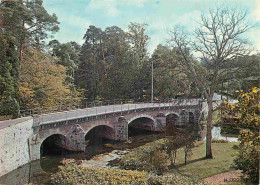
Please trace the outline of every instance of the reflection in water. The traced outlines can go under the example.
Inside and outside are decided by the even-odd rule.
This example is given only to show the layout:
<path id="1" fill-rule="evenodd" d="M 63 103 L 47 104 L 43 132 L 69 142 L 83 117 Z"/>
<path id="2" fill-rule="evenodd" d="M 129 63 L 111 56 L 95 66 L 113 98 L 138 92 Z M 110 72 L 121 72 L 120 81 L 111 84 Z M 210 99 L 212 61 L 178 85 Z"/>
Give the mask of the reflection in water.
<path id="1" fill-rule="evenodd" d="M 121 142 L 117 142 L 106 139 L 98 140 L 101 142 L 90 145 L 86 148 L 86 153 L 82 152 L 76 152 L 72 153 L 64 150 L 60 156 L 47 156 L 40 159 L 41 160 L 34 161 L 19 168 L 1 177 L 0 178 L 0 184 L 17 185 L 22 185 L 30 183 L 37 184 L 50 184 L 50 180 L 51 174 L 57 171 L 59 166 L 64 158 L 72 158 L 76 160 L 82 160 L 89 159 L 95 155 L 103 153 L 110 152 L 114 150 L 121 150 L 132 149 L 158 139 L 164 137 L 163 134 L 156 134 L 152 132 L 147 131 L 147 132 L 136 130 L 129 127 L 129 141 Z M 212 134 L 213 138 L 218 139 L 227 139 L 228 141 L 235 142 L 237 141 L 237 138 L 231 137 L 225 137 L 221 136 L 220 131 L 220 127 L 213 127 Z"/>
<path id="2" fill-rule="evenodd" d="M 0 178 L 0 184 L 17 185 L 21 185 L 31 183 L 35 183 L 48 184 L 50 180 L 50 174 L 43 171 L 40 164 L 40 160 L 39 160 L 32 162 L 21 167 L 1 177 Z"/>
<path id="3" fill-rule="evenodd" d="M 94 142 L 86 148 L 86 153 L 82 152 L 69 152 L 65 150 L 59 156 L 51 155 L 41 158 L 40 160 L 34 161 L 19 168 L 1 177 L 0 178 L 0 184 L 17 185 L 22 185 L 31 183 L 36 184 L 50 184 L 50 180 L 51 174 L 57 171 L 60 164 L 61 166 L 61 161 L 65 158 L 72 158 L 76 160 L 84 160 L 89 159 L 96 155 L 103 153 L 110 152 L 114 150 L 124 150 L 134 148 L 163 137 L 162 135 L 158 134 L 154 134 L 151 132 L 141 132 L 137 131 L 131 136 L 127 142 L 117 142 L 107 139 L 101 138 L 103 139 L 96 139 L 101 142 Z M 139 136 L 137 133 L 143 134 Z"/>

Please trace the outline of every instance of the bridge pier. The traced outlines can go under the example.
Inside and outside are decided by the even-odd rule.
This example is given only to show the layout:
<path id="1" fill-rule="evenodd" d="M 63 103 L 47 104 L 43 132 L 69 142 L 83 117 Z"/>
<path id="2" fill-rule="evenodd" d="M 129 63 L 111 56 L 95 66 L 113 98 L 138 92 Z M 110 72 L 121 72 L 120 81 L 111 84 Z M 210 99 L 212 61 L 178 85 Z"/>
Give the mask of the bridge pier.
<path id="1" fill-rule="evenodd" d="M 75 124 L 75 126 L 74 124 L 68 133 L 67 133 L 65 138 L 65 142 L 61 143 L 60 147 L 64 148 L 71 151 L 85 151 L 85 148 L 87 144 L 85 140 L 85 132 L 79 124 Z"/>
<path id="2" fill-rule="evenodd" d="M 115 136 L 115 140 L 122 141 L 128 140 L 128 124 L 125 118 L 126 117 L 121 116 L 119 117 L 117 122 L 114 122 Z"/>
<path id="3" fill-rule="evenodd" d="M 154 131 L 164 131 L 166 128 L 166 116 L 161 112 L 156 116 L 155 121 L 156 119 L 155 127 Z"/>
<path id="4" fill-rule="evenodd" d="M 84 151 L 87 144 L 85 140 L 86 134 L 92 129 L 96 127 L 104 127 L 104 132 L 100 132 L 102 137 L 123 141 L 128 139 L 128 125 L 152 131 L 164 131 L 166 127 L 166 119 L 169 114 L 175 114 L 180 125 L 186 125 L 192 120 L 194 126 L 195 134 L 197 134 L 199 129 L 198 124 L 202 111 L 203 111 L 200 100 L 192 100 L 182 104 L 176 104 L 175 101 L 163 103 L 151 103 L 119 105 L 108 106 L 74 110 L 41 115 L 32 117 L 22 118 L 14 120 L 10 120 L 0 123 L 0 176 L 28 162 L 40 159 L 41 155 L 41 146 L 46 139 L 55 135 L 59 135 L 62 139 L 56 142 L 55 144 L 63 148 L 75 151 Z M 139 120 L 130 125 L 130 123 L 138 118 Z"/>

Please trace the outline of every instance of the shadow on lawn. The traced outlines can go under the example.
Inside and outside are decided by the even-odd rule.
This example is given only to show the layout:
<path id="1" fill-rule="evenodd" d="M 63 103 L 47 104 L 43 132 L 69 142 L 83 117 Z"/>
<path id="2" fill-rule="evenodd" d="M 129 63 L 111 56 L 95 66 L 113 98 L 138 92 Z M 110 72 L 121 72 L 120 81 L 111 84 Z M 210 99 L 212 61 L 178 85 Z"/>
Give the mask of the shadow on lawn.
<path id="1" fill-rule="evenodd" d="M 170 170 L 174 171 L 183 176 L 189 177 L 190 178 L 194 178 L 194 176 L 185 174 L 180 171 L 179 168 L 183 166 L 185 166 L 185 164 L 184 163 L 174 166 L 170 167 Z M 200 161 L 208 159 L 206 157 L 202 157 L 197 159 L 196 159 L 189 161 L 188 161 L 187 165 Z"/>
<path id="2" fill-rule="evenodd" d="M 187 165 L 200 161 L 208 159 L 205 157 L 200 157 L 202 158 L 195 159 L 187 162 L 187 163 L 186 166 Z M 185 164 L 186 163 L 181 163 L 183 164 L 179 164 L 175 166 L 172 166 L 171 169 L 178 168 L 184 166 L 185 166 Z"/>

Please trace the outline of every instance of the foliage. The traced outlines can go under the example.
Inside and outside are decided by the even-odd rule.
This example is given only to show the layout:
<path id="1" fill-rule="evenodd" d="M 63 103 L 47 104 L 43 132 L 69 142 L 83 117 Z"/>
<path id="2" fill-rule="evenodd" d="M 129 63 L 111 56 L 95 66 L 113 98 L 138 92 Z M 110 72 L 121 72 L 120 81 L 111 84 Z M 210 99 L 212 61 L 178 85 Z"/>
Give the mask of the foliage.
<path id="1" fill-rule="evenodd" d="M 259 142 L 260 137 L 259 134 L 260 106 L 259 101 L 260 103 L 260 88 L 254 87 L 248 92 L 244 92 L 242 89 L 239 93 L 238 99 L 238 103 L 232 104 L 228 102 L 224 102 L 224 105 L 225 111 L 234 116 L 237 116 L 238 122 L 236 123 L 239 127 L 243 129 L 240 133 L 239 137 L 240 145 L 239 153 L 237 157 L 234 161 L 235 163 L 235 167 L 242 170 L 246 177 L 248 177 L 248 180 L 257 183 L 259 178 L 259 151 L 260 153 Z"/>
<path id="2" fill-rule="evenodd" d="M 21 85 L 19 84 L 20 80 L 20 72 L 23 52 L 26 42 L 26 48 L 31 47 L 36 48 L 34 47 L 40 48 L 42 44 L 41 41 L 47 38 L 49 34 L 58 31 L 58 22 L 55 14 L 49 15 L 42 4 L 42 0 L 32 0 L 28 1 L 22 0 L 4 0 L 0 2 L 0 71 L 0 115 L 12 116 L 14 118 L 19 116 L 20 99 L 23 99 L 18 92 Z M 27 80 L 27 82 L 31 82 Z"/>
<path id="3" fill-rule="evenodd" d="M 91 185 L 98 184 L 146 184 L 147 178 L 148 178 L 146 173 L 145 172 L 141 172 L 126 170 L 120 170 L 112 169 L 114 170 L 104 169 L 99 169 L 89 168 L 85 169 L 82 167 L 78 166 L 74 163 L 70 164 L 66 164 L 65 166 L 60 166 L 58 172 L 52 176 L 52 183 L 55 184 L 87 184 Z"/>
<path id="4" fill-rule="evenodd" d="M 151 143 L 148 143 L 142 146 L 136 148 L 132 151 L 121 158 L 119 164 L 120 168 L 128 170 L 136 170 L 140 171 L 144 170 L 150 172 L 155 172 L 156 170 L 154 166 L 151 162 L 151 158 L 156 151 L 163 151 L 165 147 L 165 144 L 168 142 L 167 139 L 160 139 Z M 169 160 L 168 158 L 165 159 Z"/>
<path id="5" fill-rule="evenodd" d="M 185 156 L 185 166 L 187 163 L 188 159 L 190 159 L 192 155 L 192 149 L 194 146 L 194 141 L 188 137 L 188 141 L 185 142 L 184 150 Z"/>
<path id="6" fill-rule="evenodd" d="M 132 51 L 136 56 L 137 54 L 137 59 L 140 61 L 137 61 L 138 66 L 142 66 L 145 60 L 147 60 L 147 46 L 149 38 L 150 37 L 145 34 L 147 25 L 143 23 L 143 24 L 138 23 L 134 22 L 131 22 L 128 27 L 128 35 L 130 39 L 131 44 L 133 44 L 133 51 Z"/>
<path id="7" fill-rule="evenodd" d="M 168 157 L 167 153 L 165 151 L 161 150 L 156 150 L 156 151 L 152 153 L 151 158 L 151 163 L 154 167 L 155 171 L 157 175 L 162 175 L 163 173 L 163 172 L 168 170 L 169 160 L 167 159 Z"/>
<path id="8" fill-rule="evenodd" d="M 66 83 L 72 85 L 74 84 L 75 72 L 76 71 L 79 60 L 79 57 L 80 47 L 77 43 L 73 42 L 64 43 L 64 44 L 59 43 L 59 41 L 55 40 L 53 40 L 49 42 L 49 45 L 52 49 L 52 56 L 57 57 L 57 63 L 63 65 L 65 68 L 66 66 L 66 80 L 65 78 Z"/>
<path id="9" fill-rule="evenodd" d="M 251 51 L 248 43 L 243 39 L 241 39 L 242 34 L 248 31 L 252 26 L 248 23 L 246 15 L 247 15 L 247 11 L 242 9 L 236 9 L 221 7 L 216 7 L 218 8 L 208 10 L 208 13 L 202 13 L 199 23 L 193 34 L 186 33 L 182 27 L 176 26 L 171 33 L 170 43 L 174 49 L 175 47 L 178 53 L 178 61 L 186 75 L 191 77 L 201 93 L 203 93 L 207 101 L 208 108 L 208 112 L 206 142 L 207 142 L 206 153 L 206 158 L 212 158 L 211 140 L 212 118 L 214 110 L 213 103 L 213 97 L 215 92 L 218 92 L 221 87 L 222 83 L 228 79 L 232 78 L 232 74 L 236 73 L 237 70 L 228 65 L 239 57 L 249 55 Z M 193 52 L 201 56 L 195 60 L 194 59 Z M 198 59 L 202 65 L 197 65 Z M 189 38 L 190 35 L 194 37 Z"/>
<path id="10" fill-rule="evenodd" d="M 205 185 L 208 183 L 201 182 L 181 176 L 176 175 L 166 176 L 154 176 L 150 175 L 145 172 L 136 171 L 128 170 L 108 169 L 104 168 L 100 169 L 88 168 L 84 168 L 75 164 L 74 162 L 69 164 L 65 164 L 65 166 L 59 166 L 59 170 L 56 174 L 52 175 L 52 184 L 84 184 L 88 185 L 107 184 L 116 184 L 114 185 L 128 184 L 157 185 L 165 185 L 169 184 L 176 185 L 182 184 L 193 185 Z"/>
<path id="11" fill-rule="evenodd" d="M 193 131 L 193 125 L 188 126 L 185 128 L 178 128 L 173 124 L 168 124 L 167 126 L 166 133 L 168 141 L 165 146 L 165 149 L 171 161 L 171 163 L 172 167 L 175 163 L 175 162 L 177 155 L 177 151 L 183 147 L 184 150 L 185 166 L 187 163 L 188 158 L 192 155 L 192 149 L 194 146 L 195 140 L 194 142 Z"/>
<path id="12" fill-rule="evenodd" d="M 222 84 L 218 91 L 218 93 L 226 95 L 230 95 L 232 97 L 236 98 L 237 94 L 236 91 L 241 89 L 245 91 L 247 91 L 254 87 L 258 87 L 260 83 L 259 70 L 260 72 L 260 54 L 255 54 L 257 55 L 249 55 L 238 57 L 232 61 L 223 65 L 221 70 L 225 73 Z M 229 73 L 231 72 L 224 70 L 229 67 L 231 71 L 234 71 L 234 73 Z"/>
<path id="13" fill-rule="evenodd" d="M 103 31 L 101 29 L 91 25 L 87 30 L 84 36 L 85 42 L 82 47 L 79 65 L 76 74 L 76 83 L 78 87 L 87 90 L 85 97 L 93 100 L 98 98 L 111 99 L 119 99 L 126 98 L 143 99 L 145 94 L 146 96 L 150 85 L 150 69 L 146 52 L 147 38 L 145 34 L 145 27 L 138 24 L 131 24 L 130 32 L 125 32 L 120 28 L 116 26 L 108 27 Z M 131 45 L 130 41 L 133 42 Z"/>
<path id="14" fill-rule="evenodd" d="M 24 57 L 24 60 L 21 66 L 21 73 L 19 91 L 21 106 L 25 109 L 32 109 L 41 107 L 47 109 L 53 106 L 59 106 L 63 104 L 67 104 L 71 102 L 79 102 L 79 93 L 76 91 L 71 91 L 70 86 L 65 84 L 66 72 L 66 68 L 56 63 L 55 58 L 37 51 L 36 49 L 32 51 L 28 51 Z"/>
<path id="15" fill-rule="evenodd" d="M 154 81 L 155 97 L 166 97 L 164 98 L 172 97 L 180 95 L 196 95 L 198 94 L 198 90 L 194 85 L 192 81 L 183 71 L 177 60 L 177 54 L 176 49 L 171 49 L 170 47 L 161 45 L 159 44 L 153 53 L 152 58 L 154 65 Z"/>
<path id="16" fill-rule="evenodd" d="M 25 1 L 26 0 L 13 1 L 5 0 L 1 2 L 0 10 L 1 9 L 3 13 L 1 19 L 3 23 L 3 27 L 5 30 L 5 32 L 11 34 L 15 39 L 15 45 L 17 46 L 19 53 L 19 58 L 21 63 L 22 59 L 22 54 L 23 48 L 25 43 L 29 43 L 35 47 L 40 48 L 42 44 L 41 41 L 47 38 L 50 33 L 56 33 L 59 29 L 58 25 L 59 23 L 55 14 L 49 15 L 43 6 L 42 0 L 37 0 Z"/>
<path id="17" fill-rule="evenodd" d="M 14 41 L 10 35 L 4 35 L 0 33 L 0 116 L 12 116 L 12 118 L 15 118 L 19 116 L 19 105 L 17 100 L 18 98 L 18 91 L 19 69 L 19 62 L 15 48 Z"/>
<path id="18" fill-rule="evenodd" d="M 228 141 L 223 139 L 218 140 L 216 139 L 212 139 L 212 143 L 228 143 Z"/>
<path id="19" fill-rule="evenodd" d="M 186 150 L 182 157 L 184 156 L 185 160 L 192 154 L 191 149 L 193 146 L 193 141 L 189 137 L 188 140 L 185 134 L 182 138 L 181 133 L 180 136 L 175 138 L 169 137 L 165 138 L 146 144 L 135 149 L 121 158 L 119 164 L 120 168 L 128 170 L 137 170 L 141 171 L 143 170 L 149 172 L 153 172 L 157 174 L 162 174 L 163 171 L 166 171 L 169 166 L 174 164 L 176 156 L 176 151 L 182 148 Z"/>

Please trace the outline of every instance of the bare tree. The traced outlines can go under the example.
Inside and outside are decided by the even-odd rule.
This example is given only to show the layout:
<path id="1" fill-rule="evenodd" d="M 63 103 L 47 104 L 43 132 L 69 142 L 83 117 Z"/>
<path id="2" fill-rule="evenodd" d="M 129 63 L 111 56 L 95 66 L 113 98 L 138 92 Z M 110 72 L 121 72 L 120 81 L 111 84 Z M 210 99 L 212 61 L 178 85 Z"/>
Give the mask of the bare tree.
<path id="1" fill-rule="evenodd" d="M 206 158 L 212 158 L 211 141 L 212 137 L 211 133 L 212 127 L 212 117 L 215 110 L 213 104 L 213 96 L 219 87 L 226 75 L 235 72 L 230 70 L 230 68 L 224 68 L 225 64 L 232 61 L 238 57 L 250 54 L 250 47 L 246 40 L 241 38 L 241 35 L 246 32 L 252 27 L 246 18 L 247 12 L 246 10 L 239 9 L 217 8 L 213 10 L 211 9 L 208 14 L 202 13 L 198 28 L 194 32 L 193 37 L 190 37 L 181 27 L 177 26 L 170 32 L 171 36 L 170 42 L 177 51 L 178 55 L 177 58 L 183 69 L 195 82 L 198 87 L 205 97 L 207 102 L 208 110 L 206 144 Z M 192 52 L 196 53 L 197 62 L 192 55 Z"/>

